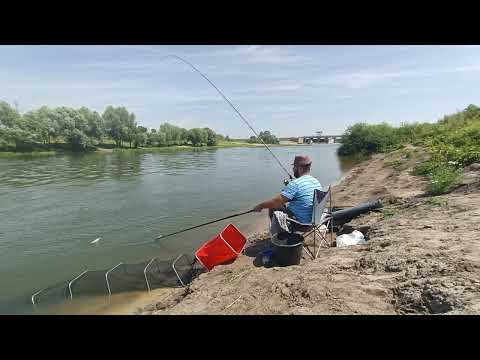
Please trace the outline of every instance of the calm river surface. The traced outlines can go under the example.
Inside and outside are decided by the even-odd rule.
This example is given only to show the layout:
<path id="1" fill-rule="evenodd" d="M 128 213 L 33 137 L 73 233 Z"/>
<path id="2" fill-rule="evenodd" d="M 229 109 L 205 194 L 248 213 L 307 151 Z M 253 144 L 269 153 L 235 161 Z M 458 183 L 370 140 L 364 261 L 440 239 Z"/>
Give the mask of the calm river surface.
<path id="1" fill-rule="evenodd" d="M 211 150 L 140 153 L 130 152 L 96 153 L 28 158 L 0 158 L 0 313 L 18 312 L 17 304 L 27 304 L 31 295 L 38 290 L 50 285 L 73 278 L 84 270 L 107 269 L 121 262 L 140 262 L 150 258 L 170 259 L 182 252 L 192 254 L 203 243 L 222 230 L 228 222 L 215 224 L 165 239 L 160 245 L 124 246 L 137 242 L 152 240 L 157 236 L 252 208 L 256 204 L 281 192 L 285 175 L 273 158 L 264 148 L 228 148 Z M 341 164 L 336 154 L 338 144 L 278 147 L 272 149 L 289 171 L 295 154 L 302 153 L 310 155 L 313 159 L 312 173 L 325 187 L 339 180 L 346 166 Z M 231 220 L 247 235 L 266 222 L 267 216 L 265 211 Z M 99 237 L 103 238 L 96 244 L 90 243 Z"/>

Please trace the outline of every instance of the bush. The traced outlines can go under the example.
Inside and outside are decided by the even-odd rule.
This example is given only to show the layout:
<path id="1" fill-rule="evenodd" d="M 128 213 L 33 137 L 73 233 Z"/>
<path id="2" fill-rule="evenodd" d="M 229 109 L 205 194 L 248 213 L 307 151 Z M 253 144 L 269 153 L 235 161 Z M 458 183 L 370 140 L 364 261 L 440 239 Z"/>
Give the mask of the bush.
<path id="1" fill-rule="evenodd" d="M 430 159 L 418 165 L 413 169 L 412 174 L 429 177 L 430 181 L 430 192 L 436 195 L 448 192 L 458 177 L 462 172 L 462 168 L 476 162 L 480 162 L 480 108 L 474 105 L 470 105 L 464 110 L 451 115 L 445 116 L 436 123 L 412 124 L 402 124 L 397 129 L 386 124 L 370 125 L 363 123 L 356 124 L 348 128 L 344 135 L 341 146 L 338 151 L 339 155 L 362 154 L 368 154 L 391 151 L 399 148 L 408 143 L 418 146 L 423 146 L 427 148 Z M 398 167 L 397 163 L 391 162 L 391 166 Z M 406 153 L 407 159 L 412 154 Z"/>
<path id="2" fill-rule="evenodd" d="M 412 175 L 421 176 L 428 176 L 432 174 L 435 169 L 436 165 L 433 161 L 427 161 L 423 163 L 418 165 L 413 169 L 412 174 Z"/>
<path id="3" fill-rule="evenodd" d="M 338 150 L 338 154 L 343 156 L 357 154 L 363 154 L 367 155 L 380 152 L 385 152 L 395 150 L 401 148 L 401 138 L 393 127 L 387 124 L 371 125 L 364 123 L 359 123 L 348 128 L 342 139 L 342 145 Z"/>
<path id="4" fill-rule="evenodd" d="M 462 169 L 460 166 L 453 164 L 436 162 L 435 160 L 429 160 L 419 165 L 412 170 L 412 175 L 425 176 L 430 179 L 429 192 L 434 195 L 440 195 L 448 192 L 457 179 L 462 173 Z"/>
<path id="5" fill-rule="evenodd" d="M 433 195 L 438 195 L 443 194 L 448 192 L 457 179 L 462 173 L 461 169 L 451 166 L 437 166 L 433 171 L 431 176 L 431 180 L 429 188 L 429 192 Z"/>

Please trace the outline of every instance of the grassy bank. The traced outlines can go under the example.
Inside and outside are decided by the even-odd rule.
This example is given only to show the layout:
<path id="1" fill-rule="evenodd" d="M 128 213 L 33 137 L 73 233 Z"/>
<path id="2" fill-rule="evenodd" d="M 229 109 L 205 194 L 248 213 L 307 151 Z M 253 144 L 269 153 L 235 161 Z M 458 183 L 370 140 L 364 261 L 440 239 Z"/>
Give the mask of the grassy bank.
<path id="1" fill-rule="evenodd" d="M 480 160 L 480 108 L 474 105 L 470 105 L 465 110 L 446 116 L 435 123 L 425 123 L 403 124 L 399 127 L 393 127 L 387 124 L 370 125 L 363 123 L 356 124 L 347 129 L 338 152 L 340 155 L 386 153 L 403 148 L 409 143 L 424 148 L 429 155 L 427 159 L 419 164 L 413 169 L 412 174 L 427 177 L 430 181 L 430 193 L 436 195 L 448 192 L 462 173 L 464 168 Z M 407 150 L 404 156 L 409 156 Z"/>
<path id="2" fill-rule="evenodd" d="M 102 153 L 121 152 L 140 152 L 144 153 L 153 152 L 173 152 L 187 150 L 203 150 L 229 148 L 246 147 L 250 148 L 263 147 L 263 144 L 255 144 L 239 141 L 232 141 L 230 142 L 220 142 L 214 146 L 199 146 L 181 145 L 157 147 L 140 147 L 136 148 L 124 147 L 116 147 L 112 144 L 107 143 L 103 143 L 91 148 L 91 151 L 94 151 Z M 12 149 L 6 149 L 0 150 L 0 157 L 14 157 L 37 156 L 47 156 L 66 153 L 74 153 L 71 149 L 63 144 L 49 145 L 40 148 L 30 149 L 27 151 L 12 151 Z M 281 143 L 269 145 L 271 147 L 300 146 L 296 144 L 290 143 Z"/>
<path id="3" fill-rule="evenodd" d="M 58 154 L 78 152 L 79 151 L 74 151 L 70 145 L 63 142 L 48 144 L 29 144 L 29 146 L 16 148 L 13 146 L 4 146 L 0 147 L 0 157 L 7 158 L 7 157 L 44 156 L 49 156 Z M 91 146 L 80 152 L 90 152 L 96 150 L 96 147 Z"/>
<path id="4" fill-rule="evenodd" d="M 134 148 L 114 148 L 113 151 L 116 152 L 140 152 L 144 153 L 155 152 L 172 152 L 190 150 L 198 151 L 207 150 L 219 149 L 226 148 L 242 148 L 240 147 L 255 148 L 262 147 L 265 145 L 259 144 L 253 144 L 245 142 L 227 142 L 223 143 L 220 143 L 214 146 L 193 146 L 183 145 L 163 147 L 156 147 Z M 271 147 L 298 146 L 294 144 L 274 144 L 267 146 Z M 99 151 L 102 151 L 102 148 L 99 148 Z"/>
<path id="5" fill-rule="evenodd" d="M 16 158 L 35 157 L 50 156 L 58 154 L 60 152 L 54 151 L 34 151 L 32 152 L 0 152 L 0 158 Z"/>

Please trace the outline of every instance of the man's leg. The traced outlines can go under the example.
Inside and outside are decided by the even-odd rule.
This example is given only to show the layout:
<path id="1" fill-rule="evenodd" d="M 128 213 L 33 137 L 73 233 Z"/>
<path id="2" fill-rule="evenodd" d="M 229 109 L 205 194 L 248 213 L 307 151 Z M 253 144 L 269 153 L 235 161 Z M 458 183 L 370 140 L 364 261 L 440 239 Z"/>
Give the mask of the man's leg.
<path id="1" fill-rule="evenodd" d="M 274 212 L 277 211 L 281 211 L 288 214 L 287 209 L 285 206 L 281 206 L 281 207 L 273 209 L 269 209 L 269 215 L 270 221 L 272 221 L 273 215 Z"/>

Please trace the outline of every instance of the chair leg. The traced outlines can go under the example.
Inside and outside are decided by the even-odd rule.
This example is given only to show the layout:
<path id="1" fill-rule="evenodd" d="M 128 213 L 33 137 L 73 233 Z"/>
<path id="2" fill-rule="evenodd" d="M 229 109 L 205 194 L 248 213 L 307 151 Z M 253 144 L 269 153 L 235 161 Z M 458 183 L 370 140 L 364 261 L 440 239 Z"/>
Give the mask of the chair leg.
<path id="1" fill-rule="evenodd" d="M 327 238 L 323 238 L 322 245 L 324 246 L 320 247 L 320 245 L 315 255 L 315 258 L 317 258 L 322 247 L 323 248 L 328 248 L 330 247 L 328 242 L 329 241 L 325 239 Z"/>
<path id="2" fill-rule="evenodd" d="M 303 247 L 303 248 L 306 253 L 312 258 L 313 261 L 314 257 L 310 251 L 308 250 L 306 246 Z"/>
<path id="3" fill-rule="evenodd" d="M 326 236 L 326 230 L 324 234 L 317 228 L 314 230 L 317 232 L 321 239 L 319 246 L 315 254 L 315 258 L 317 258 L 321 248 L 327 248 L 331 247 L 331 243 L 328 240 Z"/>

